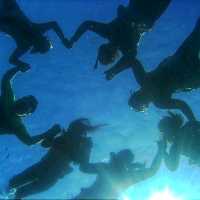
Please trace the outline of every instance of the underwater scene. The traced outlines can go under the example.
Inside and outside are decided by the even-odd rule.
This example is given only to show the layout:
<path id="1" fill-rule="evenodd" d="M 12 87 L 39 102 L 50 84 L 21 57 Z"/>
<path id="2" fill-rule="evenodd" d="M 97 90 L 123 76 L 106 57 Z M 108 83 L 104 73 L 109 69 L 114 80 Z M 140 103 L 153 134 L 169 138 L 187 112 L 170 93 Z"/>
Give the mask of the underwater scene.
<path id="1" fill-rule="evenodd" d="M 200 0 L 42 0 L 0 0 L 0 79 L 1 83 L 0 112 L 0 199 L 38 199 L 42 200 L 49 199 L 92 199 L 147 200 L 200 200 L 200 186 L 198 182 L 200 177 L 200 69 Z"/>

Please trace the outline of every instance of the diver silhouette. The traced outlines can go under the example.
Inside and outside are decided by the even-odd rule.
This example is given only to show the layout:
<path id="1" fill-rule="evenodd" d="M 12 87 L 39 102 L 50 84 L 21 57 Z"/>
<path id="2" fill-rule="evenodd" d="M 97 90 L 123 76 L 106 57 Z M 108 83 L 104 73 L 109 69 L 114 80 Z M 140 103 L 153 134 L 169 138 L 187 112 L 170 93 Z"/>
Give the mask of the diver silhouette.
<path id="1" fill-rule="evenodd" d="M 157 107 L 163 109 L 180 109 L 189 120 L 195 120 L 195 116 L 190 108 L 187 103 L 182 100 L 171 97 L 174 93 L 179 91 L 186 92 L 200 87 L 200 78 L 199 80 L 200 72 L 200 18 L 199 18 L 193 31 L 185 40 L 183 43 L 173 55 L 168 57 L 162 61 L 156 69 L 150 72 L 145 72 L 145 71 L 142 65 L 132 65 L 132 69 L 135 76 L 136 80 L 141 87 L 140 89 L 132 94 L 129 99 L 129 104 L 134 110 L 139 111 L 144 111 L 145 107 L 146 109 L 151 102 Z"/>
<path id="2" fill-rule="evenodd" d="M 98 62 L 104 65 L 108 65 L 112 63 L 117 59 L 119 51 L 122 53 L 122 56 L 115 65 L 105 72 L 106 78 L 107 80 L 111 80 L 114 76 L 123 70 L 129 68 L 131 63 L 135 65 L 140 65 L 140 61 L 136 58 L 137 52 L 137 47 L 140 39 L 143 34 L 151 29 L 156 20 L 161 16 L 168 6 L 171 0 L 152 0 L 148 1 L 144 0 L 129 0 L 129 6 L 125 7 L 121 5 L 118 8 L 118 12 L 117 16 L 114 20 L 109 23 L 104 23 L 93 21 L 86 21 L 81 24 L 70 40 L 71 46 L 80 39 L 83 34 L 88 31 L 91 31 L 104 38 L 109 41 L 99 47 L 97 59 L 94 68 L 96 69 L 98 66 Z"/>
<path id="3" fill-rule="evenodd" d="M 47 131 L 45 133 L 38 135 L 34 136 L 30 136 L 23 123 L 21 119 L 21 118 L 33 113 L 37 107 L 38 102 L 34 96 L 26 96 L 15 101 L 15 97 L 13 93 L 11 82 L 12 78 L 14 77 L 17 72 L 25 72 L 30 68 L 28 67 L 22 66 L 24 67 L 15 67 L 8 70 L 5 74 L 2 79 L 1 85 L 0 108 L 0 135 L 8 134 L 12 134 L 16 136 L 20 141 L 27 145 L 31 145 L 42 141 L 44 138 L 49 137 L 53 137 L 60 132 L 60 127 L 59 125 L 55 125 Z"/>
<path id="4" fill-rule="evenodd" d="M 158 170 L 159 170 L 161 162 L 163 157 L 164 149 L 164 145 L 163 141 L 158 141 L 158 150 L 156 155 L 149 169 L 144 166 L 146 164 L 134 162 L 134 155 L 129 149 L 125 149 L 117 153 L 110 153 L 110 159 L 108 163 L 103 163 L 105 162 L 91 164 L 87 163 L 79 168 L 85 173 L 97 175 L 96 180 L 89 188 L 85 188 L 81 190 L 80 194 L 73 198 L 74 199 L 118 199 L 122 192 L 126 191 L 130 187 L 137 183 L 145 180 L 155 175 Z"/>
<path id="5" fill-rule="evenodd" d="M 192 164 L 200 166 L 200 122 L 198 121 L 189 121 L 185 123 L 181 115 L 175 114 L 169 111 L 169 115 L 161 119 L 158 126 L 161 133 L 166 143 L 166 149 L 169 145 L 170 147 L 169 152 L 165 151 L 164 158 L 165 163 L 169 170 L 174 171 L 179 167 L 179 164 L 181 155 L 186 156 L 189 160 L 189 164 Z"/>
<path id="6" fill-rule="evenodd" d="M 0 5 L 0 31 L 11 36 L 15 40 L 17 47 L 12 54 L 9 59 L 10 63 L 19 66 L 28 66 L 30 65 L 18 59 L 30 50 L 31 54 L 39 53 L 43 54 L 49 51 L 51 47 L 51 43 L 45 35 L 46 32 L 52 29 L 58 36 L 62 42 L 64 46 L 68 47 L 69 43 L 68 39 L 66 39 L 61 29 L 58 24 L 54 21 L 43 23 L 34 23 L 30 21 L 20 8 L 15 0 L 1 0 Z"/>
<path id="7" fill-rule="evenodd" d="M 89 162 L 89 159 L 92 146 L 92 142 L 91 138 L 87 136 L 89 132 L 92 132 L 98 129 L 101 125 L 93 126 L 91 125 L 88 119 L 82 118 L 71 122 L 67 130 L 63 130 L 63 132 L 61 135 L 54 138 L 48 138 L 42 142 L 42 146 L 49 149 L 46 155 L 37 163 L 27 169 L 21 173 L 13 177 L 9 182 L 9 187 L 10 191 L 15 190 L 15 198 L 20 199 L 24 198 L 30 195 L 45 191 L 54 185 L 57 181 L 73 171 L 70 165 L 72 163 L 79 165 Z"/>

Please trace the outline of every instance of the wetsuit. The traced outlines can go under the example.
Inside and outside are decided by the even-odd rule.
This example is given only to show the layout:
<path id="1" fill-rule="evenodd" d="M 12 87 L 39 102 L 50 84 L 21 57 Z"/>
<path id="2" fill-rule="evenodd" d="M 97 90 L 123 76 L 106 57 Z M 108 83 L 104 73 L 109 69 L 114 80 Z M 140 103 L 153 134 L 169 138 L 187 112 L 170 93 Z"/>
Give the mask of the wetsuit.
<path id="1" fill-rule="evenodd" d="M 128 165 L 122 165 L 118 163 L 113 162 L 107 163 L 102 163 L 88 164 L 81 166 L 81 170 L 86 173 L 93 174 L 97 175 L 96 181 L 88 188 L 82 189 L 81 191 L 74 199 L 78 200 L 79 199 L 118 199 L 121 194 L 126 190 L 133 185 L 137 183 L 145 180 L 155 175 L 155 174 L 159 169 L 161 162 L 163 154 L 162 153 L 163 150 L 159 149 L 152 163 L 150 168 L 146 168 L 142 164 L 138 163 L 132 163 Z"/>
<path id="2" fill-rule="evenodd" d="M 170 146 L 169 152 L 166 151 L 164 159 L 167 166 L 169 170 L 174 171 L 179 167 L 179 164 L 181 155 L 186 156 L 189 160 L 189 164 L 194 164 L 200 166 L 200 154 L 199 156 L 200 150 L 200 122 L 196 121 L 192 121 L 194 122 L 188 122 L 184 125 L 178 130 L 174 130 L 175 132 L 167 133 L 165 134 L 174 134 L 173 141 L 169 144 Z"/>
<path id="3" fill-rule="evenodd" d="M 186 39 L 180 47 L 175 53 L 175 54 L 163 60 L 156 69 L 150 72 L 146 73 L 144 69 L 141 65 L 136 66 L 132 65 L 132 69 L 137 81 L 143 90 L 150 94 L 152 102 L 157 106 L 161 108 L 168 109 L 181 109 L 190 121 L 195 119 L 191 110 L 186 103 L 180 100 L 176 99 L 172 99 L 173 93 L 180 91 L 186 91 L 200 87 L 200 78 L 199 80 L 200 72 L 200 61 L 199 57 L 200 45 L 200 19 L 199 19 L 193 31 Z"/>
<path id="4" fill-rule="evenodd" d="M 72 43 L 78 41 L 81 36 L 87 31 L 91 31 L 106 39 L 115 47 L 121 51 L 123 55 L 121 59 L 117 63 L 116 65 L 106 72 L 107 79 L 109 79 L 116 74 L 130 67 L 130 63 L 136 65 L 140 65 L 140 62 L 136 59 L 137 51 L 137 47 L 142 34 L 138 29 L 136 24 L 140 22 L 144 13 L 145 13 L 145 19 L 143 19 L 144 22 L 151 17 L 152 24 L 157 20 L 167 7 L 171 1 L 168 0 L 161 0 L 166 4 L 159 4 L 158 1 L 150 1 L 154 6 L 149 7 L 141 6 L 144 2 L 136 1 L 130 1 L 129 6 L 121 11 L 118 11 L 118 17 L 109 23 L 103 23 L 92 21 L 87 21 L 82 23 L 77 30 L 71 40 Z M 147 8 L 153 9 L 147 13 Z M 160 10 L 154 13 L 154 9 Z M 138 17 L 138 19 L 135 19 L 136 14 Z M 150 13 L 155 15 L 150 16 Z M 137 15 L 141 15 L 140 17 Z"/>
<path id="5" fill-rule="evenodd" d="M 62 178 L 67 174 L 71 173 L 73 169 L 69 166 L 72 162 L 79 165 L 89 161 L 90 152 L 92 147 L 92 143 L 90 138 L 82 137 L 75 137 L 72 135 L 65 133 L 65 134 L 56 138 L 51 142 L 47 145 L 43 145 L 50 148 L 46 155 L 37 163 L 31 167 L 30 167 L 21 173 L 13 177 L 10 181 L 10 189 L 14 188 L 18 189 L 17 190 L 15 198 L 24 198 L 30 195 L 45 191 L 55 184 L 58 180 Z"/>
<path id="6" fill-rule="evenodd" d="M 17 72 L 21 71 L 21 70 L 18 66 L 7 71 L 6 73 L 3 77 L 1 84 L 1 88 L 0 107 L 0 135 L 11 134 L 15 135 L 19 140 L 25 144 L 29 145 L 34 144 L 39 142 L 43 139 L 50 135 L 54 136 L 59 133 L 60 129 L 57 125 L 54 126 L 46 132 L 39 135 L 34 136 L 30 136 L 23 123 L 20 116 L 19 116 L 13 112 L 13 106 L 15 102 L 15 99 L 12 88 L 11 81 Z"/>
<path id="7" fill-rule="evenodd" d="M 129 2 L 128 11 L 127 13 L 131 20 L 135 21 L 137 23 L 141 23 L 145 24 L 150 28 L 152 28 L 154 24 L 160 17 L 168 7 L 171 2 L 171 0 L 148 0 L 150 1 L 142 0 L 130 0 Z"/>
<path id="8" fill-rule="evenodd" d="M 17 47 L 10 57 L 10 62 L 15 65 L 28 65 L 22 61 L 18 59 L 29 50 L 31 49 L 35 49 L 35 52 L 40 52 L 40 45 L 42 45 L 43 41 L 46 40 L 44 33 L 51 29 L 53 29 L 56 33 L 63 43 L 64 44 L 64 46 L 67 41 L 62 31 L 56 22 L 52 21 L 53 22 L 41 23 L 35 23 L 31 22 L 23 12 L 18 5 L 15 0 L 1 0 L 0 5 L 1 12 L 0 15 L 0 31 L 9 35 L 14 39 L 17 45 Z"/>

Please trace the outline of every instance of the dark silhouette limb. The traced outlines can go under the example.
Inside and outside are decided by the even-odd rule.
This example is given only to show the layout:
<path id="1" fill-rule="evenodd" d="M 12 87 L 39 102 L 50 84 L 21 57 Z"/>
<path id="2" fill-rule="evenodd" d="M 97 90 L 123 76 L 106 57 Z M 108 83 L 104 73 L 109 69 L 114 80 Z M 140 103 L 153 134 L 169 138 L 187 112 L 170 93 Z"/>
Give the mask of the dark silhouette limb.
<path id="1" fill-rule="evenodd" d="M 150 167 L 151 168 L 147 168 L 145 169 L 139 170 L 132 174 L 132 175 L 130 174 L 131 179 L 133 179 L 132 182 L 134 183 L 142 181 L 154 176 L 156 174 L 160 167 L 164 152 L 165 148 L 164 150 L 164 143 L 163 141 L 159 141 L 158 144 L 158 150 L 156 155 L 152 162 L 152 163 Z"/>
<path id="2" fill-rule="evenodd" d="M 10 69 L 5 73 L 5 74 L 2 79 L 1 86 L 1 102 L 3 106 L 4 111 L 6 112 L 10 112 L 12 106 L 14 102 L 15 101 L 12 87 L 11 82 L 12 78 L 13 79 L 17 72 L 22 71 L 20 72 L 25 72 L 30 68 L 24 67 L 15 67 Z"/>
<path id="3" fill-rule="evenodd" d="M 59 125 L 55 125 L 47 131 L 41 134 L 34 136 L 30 136 L 25 127 L 22 123 L 20 124 L 16 124 L 15 130 L 17 138 L 22 142 L 27 145 L 31 145 L 41 142 L 46 138 L 51 137 L 55 137 L 60 131 L 60 127 Z"/>
<path id="4" fill-rule="evenodd" d="M 195 117 L 191 109 L 186 102 L 183 101 L 178 99 L 171 99 L 167 100 L 168 99 L 158 102 L 154 102 L 156 103 L 154 104 L 160 108 L 167 109 L 178 109 L 182 111 L 188 119 L 188 120 L 192 121 L 196 121 Z"/>
<path id="5" fill-rule="evenodd" d="M 50 21 L 52 22 L 42 23 L 35 23 L 34 26 L 40 30 L 38 31 L 42 31 L 40 32 L 44 33 L 50 30 L 53 30 L 57 35 L 64 45 L 67 45 L 69 43 L 68 39 L 66 39 L 64 34 L 62 30 L 56 21 Z"/>
<path id="6" fill-rule="evenodd" d="M 70 41 L 72 44 L 78 41 L 83 34 L 88 31 L 92 31 L 93 32 L 104 38 L 108 38 L 110 35 L 110 28 L 108 24 L 92 21 L 86 21 L 84 22 L 79 26 L 77 30 L 74 34 Z"/>
<path id="7" fill-rule="evenodd" d="M 169 153 L 165 152 L 164 157 L 164 159 L 165 163 L 169 170 L 173 171 L 177 170 L 178 166 L 179 166 L 180 158 L 181 149 L 181 145 L 178 145 L 176 141 L 171 147 Z"/>
<path id="8" fill-rule="evenodd" d="M 111 80 L 114 76 L 123 71 L 129 68 L 132 68 L 133 71 L 137 81 L 140 85 L 143 85 L 145 77 L 146 77 L 146 73 L 142 65 L 139 60 L 135 59 L 137 58 L 134 59 L 128 56 L 123 56 L 118 62 L 117 64 L 116 64 L 111 68 L 105 72 L 107 81 L 108 80 Z"/>
<path id="9" fill-rule="evenodd" d="M 26 46 L 18 46 L 14 51 L 10 57 L 9 62 L 14 65 L 19 66 L 25 67 L 29 67 L 29 64 L 26 63 L 18 59 L 27 52 L 30 48 L 30 46 L 28 45 Z"/>
<path id="10" fill-rule="evenodd" d="M 147 74 L 143 66 L 139 60 L 136 59 L 132 61 L 132 63 L 131 68 L 137 82 L 141 87 L 144 85 L 145 85 Z"/>

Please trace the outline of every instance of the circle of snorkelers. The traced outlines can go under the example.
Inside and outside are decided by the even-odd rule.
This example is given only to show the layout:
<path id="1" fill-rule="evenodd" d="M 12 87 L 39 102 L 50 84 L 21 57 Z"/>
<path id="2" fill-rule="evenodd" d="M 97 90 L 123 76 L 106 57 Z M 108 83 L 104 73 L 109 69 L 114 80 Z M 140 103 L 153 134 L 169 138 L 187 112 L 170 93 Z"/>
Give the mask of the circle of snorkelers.
<path id="1" fill-rule="evenodd" d="M 121 193 L 133 185 L 154 176 L 159 169 L 163 159 L 168 169 L 173 171 L 177 169 L 181 155 L 188 157 L 190 164 L 200 165 L 200 159 L 199 155 L 200 149 L 200 125 L 188 104 L 182 100 L 173 98 L 173 94 L 179 91 L 186 92 L 200 87 L 200 17 L 193 30 L 174 54 L 163 60 L 155 70 L 147 72 L 137 58 L 137 50 L 140 40 L 145 33 L 151 30 L 156 22 L 169 6 L 172 0 L 129 0 L 128 6 L 118 5 L 117 16 L 109 24 L 95 21 L 84 21 L 71 38 L 67 39 L 56 21 L 41 23 L 32 22 L 22 11 L 15 0 L 1 0 L 0 5 L 0 31 L 10 36 L 15 40 L 17 47 L 11 55 L 9 61 L 15 66 L 7 71 L 4 75 L 1 82 L 0 113 L 0 134 L 13 134 L 23 143 L 27 145 L 39 144 L 48 150 L 41 160 L 32 166 L 10 179 L 8 189 L 10 195 L 17 199 L 22 199 L 30 195 L 45 191 L 54 185 L 60 179 L 72 172 L 71 163 L 77 165 L 83 173 L 97 175 L 96 180 L 90 187 L 82 189 L 80 193 L 72 199 L 103 199 L 107 198 L 118 199 Z M 185 115 L 187 121 L 180 115 L 171 112 L 160 120 L 158 127 L 162 135 L 161 140 L 157 142 L 158 149 L 150 167 L 135 161 L 133 152 L 129 149 L 124 149 L 116 153 L 111 152 L 109 162 L 90 163 L 90 157 L 93 146 L 92 133 L 105 125 L 92 125 L 87 118 L 82 118 L 72 121 L 66 129 L 62 128 L 57 124 L 53 125 L 50 129 L 43 133 L 35 136 L 30 136 L 21 118 L 33 113 L 36 109 L 38 104 L 37 99 L 31 95 L 15 100 L 11 79 L 19 72 L 25 73 L 30 69 L 30 65 L 19 58 L 27 52 L 45 54 L 50 50 L 52 45 L 45 33 L 52 29 L 58 36 L 65 47 L 71 49 L 80 37 L 89 30 L 109 41 L 99 47 L 97 58 L 94 68 L 96 69 L 99 63 L 103 65 L 109 65 L 116 62 L 114 66 L 105 72 L 106 79 L 110 80 L 124 70 L 131 68 L 140 87 L 138 91 L 131 94 L 128 103 L 131 108 L 136 111 L 144 111 L 152 103 L 157 107 L 163 109 L 178 109 Z M 120 51 L 122 56 L 118 58 Z"/>

